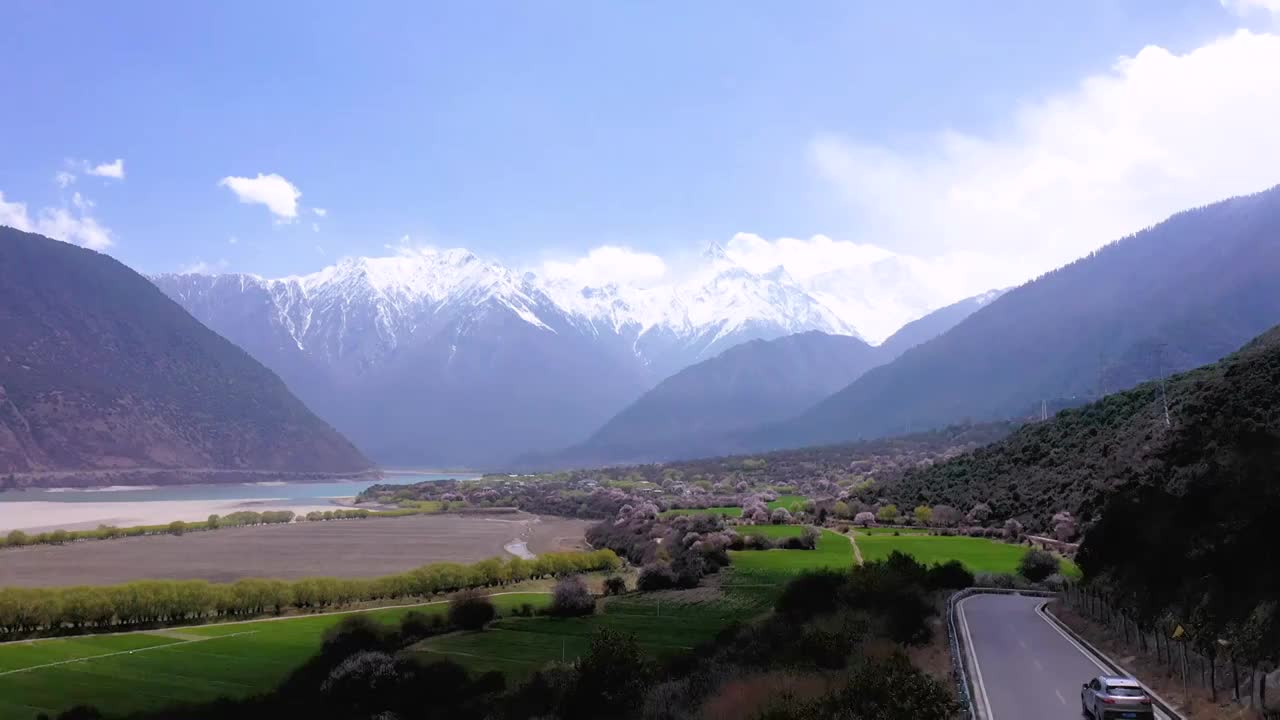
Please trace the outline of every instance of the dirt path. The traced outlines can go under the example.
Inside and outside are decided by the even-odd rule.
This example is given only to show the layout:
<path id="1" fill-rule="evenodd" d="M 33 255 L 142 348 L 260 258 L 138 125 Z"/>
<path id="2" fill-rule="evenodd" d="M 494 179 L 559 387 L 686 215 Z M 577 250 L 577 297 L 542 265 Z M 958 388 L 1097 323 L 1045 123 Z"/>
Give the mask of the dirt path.
<path id="1" fill-rule="evenodd" d="M 864 560 L 859 547 L 856 541 L 855 536 L 856 532 L 851 529 L 848 538 L 851 543 L 856 563 L 860 566 L 864 564 Z"/>

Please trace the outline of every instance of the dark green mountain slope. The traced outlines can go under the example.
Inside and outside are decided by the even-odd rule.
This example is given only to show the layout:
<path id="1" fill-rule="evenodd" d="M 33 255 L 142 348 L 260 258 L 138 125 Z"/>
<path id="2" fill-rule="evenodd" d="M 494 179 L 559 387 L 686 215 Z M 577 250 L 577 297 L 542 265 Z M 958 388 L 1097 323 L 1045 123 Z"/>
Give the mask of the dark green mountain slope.
<path id="1" fill-rule="evenodd" d="M 968 419 L 979 420 L 1025 415 L 1046 401 L 1089 399 L 1158 376 L 1162 371 L 1185 369 L 1215 361 L 1280 320 L 1280 187 L 1251 196 L 1233 199 L 1182 213 L 1007 293 L 970 316 L 948 332 L 907 352 L 895 361 L 871 371 L 792 421 L 753 432 L 743 443 L 748 450 L 809 445 L 894 434 Z"/>
<path id="2" fill-rule="evenodd" d="M 142 276 L 104 254 L 0 226 L 0 474 L 113 469 L 225 469 L 291 472 L 355 472 L 371 465 L 347 440 L 312 414 L 276 376 L 231 343 L 204 327 Z"/>
<path id="3" fill-rule="evenodd" d="M 852 381 L 880 361 L 881 352 L 858 338 L 807 332 L 767 341 L 758 340 L 738 345 L 709 360 L 691 366 L 669 377 L 618 414 L 583 444 L 560 455 L 556 461 L 570 464 L 653 461 L 715 453 L 723 434 L 790 417 Z"/>
<path id="4" fill-rule="evenodd" d="M 1175 492 L 1200 482 L 1241 476 L 1241 458 L 1252 458 L 1247 466 L 1256 480 L 1280 485 L 1280 328 L 1274 328 L 1220 362 L 1169 378 L 1165 384 L 1155 380 L 1080 408 L 1063 411 L 1049 421 L 1025 426 L 1003 441 L 928 468 L 910 471 L 881 491 L 904 507 L 942 503 L 965 509 L 985 501 L 996 518 L 1016 517 L 1040 529 L 1056 511 L 1067 510 L 1087 521 L 1100 515 L 1108 497 L 1119 489 L 1148 485 Z M 1169 402 L 1167 424 L 1164 398 Z"/>

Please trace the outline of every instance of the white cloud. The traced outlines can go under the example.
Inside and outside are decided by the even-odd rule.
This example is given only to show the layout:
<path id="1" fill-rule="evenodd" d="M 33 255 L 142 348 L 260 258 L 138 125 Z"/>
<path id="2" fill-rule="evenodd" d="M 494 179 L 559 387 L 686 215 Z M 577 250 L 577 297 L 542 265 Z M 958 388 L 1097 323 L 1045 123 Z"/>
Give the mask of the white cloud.
<path id="1" fill-rule="evenodd" d="M 580 287 L 591 286 L 596 287 L 611 283 L 645 286 L 662 280 L 669 270 L 662 257 L 620 246 L 601 246 L 592 249 L 584 256 L 567 260 L 549 260 L 542 262 L 540 274 L 552 280 L 563 281 Z"/>
<path id="2" fill-rule="evenodd" d="M 256 178 L 228 176 L 219 181 L 219 186 L 227 187 L 238 196 L 241 203 L 265 205 L 279 220 L 290 222 L 298 216 L 297 202 L 302 193 L 293 184 L 283 177 L 274 173 L 267 175 L 259 173 Z"/>
<path id="3" fill-rule="evenodd" d="M 312 212 L 316 215 L 320 217 L 327 217 L 327 209 L 323 208 L 316 207 L 312 208 Z"/>
<path id="4" fill-rule="evenodd" d="M 74 192 L 72 199 L 72 203 L 77 209 L 86 210 L 94 207 L 95 203 L 91 200 L 84 197 L 78 192 Z"/>
<path id="5" fill-rule="evenodd" d="M 118 158 L 112 162 L 99 164 L 95 166 L 87 168 L 86 172 L 91 175 L 116 179 L 125 179 L 124 163 L 123 159 Z"/>
<path id="6" fill-rule="evenodd" d="M 1263 11 L 1268 12 L 1274 15 L 1280 16 L 1280 0 L 1220 0 L 1222 6 L 1227 9 L 1239 15 L 1248 15 L 1256 11 Z"/>
<path id="7" fill-rule="evenodd" d="M 320 226 L 316 223 L 312 223 L 312 227 L 314 232 L 319 232 L 320 230 Z"/>
<path id="8" fill-rule="evenodd" d="M 931 259 L 952 258 L 952 274 L 964 276 L 1000 266 L 989 286 L 1013 284 L 1086 254 L 1101 245 L 1159 221 L 1177 211 L 1280 183 L 1280 133 L 1275 132 L 1280 100 L 1280 36 L 1240 31 L 1179 56 L 1154 45 L 1116 63 L 1109 72 L 1082 80 L 1076 88 L 1017 108 L 1005 130 L 988 137 L 946 131 L 907 150 L 875 146 L 836 136 L 819 137 L 811 145 L 813 162 L 848 205 L 861 236 L 897 251 Z M 965 292 L 986 289 L 974 283 Z"/>
<path id="9" fill-rule="evenodd" d="M 0 225 L 7 225 L 26 232 L 34 232 L 51 238 L 97 250 L 105 249 L 113 244 L 112 232 L 85 212 L 91 205 L 76 204 L 75 212 L 66 208 L 42 208 L 33 219 L 24 203 L 5 201 L 4 194 L 0 190 Z"/>
<path id="10" fill-rule="evenodd" d="M 229 266 L 229 262 L 225 259 L 220 259 L 216 262 L 210 263 L 198 258 L 197 260 L 179 268 L 179 274 L 199 274 L 204 275 L 217 274 L 225 270 Z"/>
<path id="11" fill-rule="evenodd" d="M 75 182 L 77 178 L 76 175 L 68 171 L 59 171 L 55 176 L 55 181 L 59 186 L 59 187 L 64 189 Z"/>
<path id="12" fill-rule="evenodd" d="M 234 245 L 238 244 L 239 240 L 240 239 L 236 236 L 233 235 L 228 238 L 228 244 Z"/>

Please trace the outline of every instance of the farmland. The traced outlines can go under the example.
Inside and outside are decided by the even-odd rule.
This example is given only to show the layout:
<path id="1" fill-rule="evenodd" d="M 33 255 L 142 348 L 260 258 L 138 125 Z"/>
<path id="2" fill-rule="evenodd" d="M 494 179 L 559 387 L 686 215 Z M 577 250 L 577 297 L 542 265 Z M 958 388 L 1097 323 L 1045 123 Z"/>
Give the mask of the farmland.
<path id="1" fill-rule="evenodd" d="M 743 509 L 739 506 L 718 506 L 705 508 L 684 508 L 668 510 L 661 514 L 663 518 L 683 515 L 706 514 L 715 514 L 730 518 L 741 518 Z M 771 510 L 781 508 L 790 510 L 793 505 L 799 504 L 803 505 L 807 500 L 806 496 L 791 494 L 777 496 L 778 498 L 765 504 Z"/>
<path id="2" fill-rule="evenodd" d="M 323 632 L 350 613 L 213 625 L 147 632 L 43 640 L 0 645 L 0 720 L 29 719 L 39 712 L 52 713 L 80 703 L 92 703 L 107 714 L 120 714 L 182 702 L 203 702 L 222 696 L 244 696 L 270 689 L 318 650 Z M 430 614 L 443 613 L 448 605 L 438 602 L 427 605 L 369 611 L 367 615 L 381 622 L 394 623 L 412 610 Z M 545 593 L 521 593 L 493 597 L 496 607 L 507 612 L 525 603 L 541 606 L 549 599 Z"/>
<path id="3" fill-rule="evenodd" d="M 552 661 L 575 659 L 588 650 L 592 632 L 605 628 L 635 635 L 642 649 L 654 657 L 662 657 L 683 651 L 711 639 L 723 628 L 735 620 L 744 620 L 768 610 L 769 603 L 718 591 L 713 586 L 689 590 L 677 590 L 610 598 L 601 603 L 596 615 L 579 618 L 504 618 L 482 632 L 461 632 L 427 639 L 414 648 L 418 651 L 448 658 L 479 672 L 495 670 L 514 678 L 524 677 Z"/>
<path id="4" fill-rule="evenodd" d="M 779 590 L 789 577 L 803 571 L 825 567 L 846 568 L 853 564 L 852 547 L 848 538 L 824 529 L 815 550 L 756 550 L 731 552 L 732 565 L 718 578 L 707 581 L 705 587 L 624 596 L 604 600 L 597 615 L 585 618 L 506 618 L 482 633 L 454 633 L 423 641 L 416 650 L 446 656 L 476 671 L 497 670 L 520 678 L 553 660 L 573 660 L 587 649 L 592 631 L 604 627 L 635 634 L 642 648 L 658 658 L 711 639 L 730 622 L 751 618 L 769 610 Z M 736 529 L 743 534 L 758 534 L 776 538 L 800 535 L 804 527 L 792 525 L 746 526 Z"/>
<path id="5" fill-rule="evenodd" d="M 972 572 L 1016 573 L 1021 559 L 1028 549 L 1024 546 L 1005 543 L 988 539 L 959 536 L 938 536 L 906 533 L 896 536 L 891 533 L 870 531 L 858 529 L 855 537 L 864 560 L 869 562 L 886 558 L 895 550 L 911 555 L 924 564 L 942 563 L 952 560 L 958 560 Z M 1079 571 L 1073 563 L 1063 560 L 1063 573 L 1070 577 L 1079 577 Z"/>

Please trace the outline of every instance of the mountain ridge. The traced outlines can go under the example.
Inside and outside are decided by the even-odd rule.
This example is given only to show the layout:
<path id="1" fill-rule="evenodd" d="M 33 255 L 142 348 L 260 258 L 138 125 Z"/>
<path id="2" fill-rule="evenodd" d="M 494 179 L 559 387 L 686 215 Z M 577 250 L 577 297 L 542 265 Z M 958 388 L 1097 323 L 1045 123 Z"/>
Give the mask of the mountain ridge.
<path id="1" fill-rule="evenodd" d="M 242 350 L 205 327 L 143 277 L 109 256 L 34 234 L 0 226 L 0 472 L 23 473 L 148 469 L 255 470 L 275 472 L 344 473 L 369 471 L 373 466 L 344 438 L 308 410 L 276 376 Z"/>

